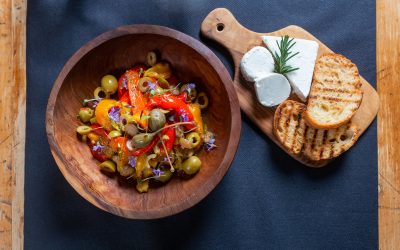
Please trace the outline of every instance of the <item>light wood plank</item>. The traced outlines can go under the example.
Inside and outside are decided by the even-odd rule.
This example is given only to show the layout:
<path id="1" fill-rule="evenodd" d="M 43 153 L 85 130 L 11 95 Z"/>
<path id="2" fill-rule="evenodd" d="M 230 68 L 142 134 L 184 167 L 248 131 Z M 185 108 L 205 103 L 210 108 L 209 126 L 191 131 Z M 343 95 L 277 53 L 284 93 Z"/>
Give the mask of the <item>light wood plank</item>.
<path id="1" fill-rule="evenodd" d="M 25 124 L 26 116 L 26 98 L 25 51 L 26 43 L 25 39 L 26 35 L 26 0 L 2 0 L 0 3 L 0 82 L 1 86 L 0 99 L 0 112 L 1 116 L 0 129 L 0 249 L 23 249 L 24 193 Z"/>
<path id="2" fill-rule="evenodd" d="M 400 246 L 400 142 L 399 122 L 400 120 L 400 104 L 399 100 L 400 94 L 400 76 L 399 72 L 400 64 L 400 1 L 396 0 L 377 0 L 377 61 L 377 87 L 381 102 L 378 117 L 378 160 L 379 220 L 379 249 L 398 249 Z"/>

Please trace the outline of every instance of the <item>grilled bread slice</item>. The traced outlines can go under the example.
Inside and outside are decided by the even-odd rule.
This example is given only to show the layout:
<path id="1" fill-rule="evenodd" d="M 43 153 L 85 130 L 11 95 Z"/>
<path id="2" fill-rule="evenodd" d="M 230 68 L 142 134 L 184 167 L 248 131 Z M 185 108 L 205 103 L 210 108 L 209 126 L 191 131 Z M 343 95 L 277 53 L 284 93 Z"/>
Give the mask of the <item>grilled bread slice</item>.
<path id="1" fill-rule="evenodd" d="M 308 123 L 315 128 L 322 129 L 326 129 L 337 128 L 349 122 L 361 104 L 363 94 L 361 89 L 361 81 L 357 67 L 350 60 L 343 56 L 338 54 L 326 54 L 319 58 L 314 69 L 314 74 L 306 111 L 304 115 Z"/>
<path id="2" fill-rule="evenodd" d="M 325 130 L 321 129 L 317 129 L 310 127 L 306 130 L 305 135 L 303 153 L 307 158 L 316 161 L 330 159 L 334 158 L 338 156 L 349 149 L 357 141 L 359 134 L 359 128 L 355 125 L 350 122 L 344 125 L 343 125 L 338 128 Z"/>
<path id="3" fill-rule="evenodd" d="M 355 124 L 348 123 L 338 128 L 325 130 L 323 129 L 316 129 L 308 125 L 303 117 L 306 107 L 304 104 L 291 100 L 287 100 L 280 105 L 275 112 L 274 121 L 274 133 L 280 143 L 291 153 L 312 161 L 318 161 L 330 159 L 338 156 L 350 148 L 357 141 L 359 134 L 359 130 Z"/>
<path id="4" fill-rule="evenodd" d="M 306 107 L 304 104 L 291 100 L 286 100 L 278 106 L 275 112 L 274 119 L 274 127 L 273 131 L 279 142 L 290 152 L 296 155 L 300 154 L 302 150 L 304 142 L 305 137 L 304 136 L 307 126 L 304 119 L 302 119 L 302 113 L 305 111 Z"/>

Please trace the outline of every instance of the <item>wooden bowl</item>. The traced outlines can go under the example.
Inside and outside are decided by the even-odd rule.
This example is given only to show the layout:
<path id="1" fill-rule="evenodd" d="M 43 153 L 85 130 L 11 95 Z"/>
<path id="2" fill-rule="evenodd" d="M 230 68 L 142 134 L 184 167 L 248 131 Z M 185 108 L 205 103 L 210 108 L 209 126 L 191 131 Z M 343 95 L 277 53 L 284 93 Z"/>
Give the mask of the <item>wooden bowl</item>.
<path id="1" fill-rule="evenodd" d="M 55 82 L 48 103 L 46 117 L 46 129 L 51 151 L 59 168 L 67 180 L 78 193 L 94 205 L 104 210 L 123 217 L 139 219 L 159 218 L 178 213 L 194 205 L 204 198 L 221 180 L 230 166 L 238 145 L 241 127 L 240 110 L 236 93 L 231 79 L 226 69 L 213 52 L 200 42 L 180 32 L 164 27 L 148 25 L 132 25 L 118 28 L 102 34 L 79 49 L 64 66 Z M 145 62 L 146 53 L 153 50 L 158 50 L 163 60 L 169 61 L 181 82 L 194 82 L 207 93 L 210 99 L 210 105 L 204 115 L 208 126 L 216 135 L 217 148 L 208 153 L 201 153 L 202 168 L 193 178 L 187 179 L 174 178 L 166 185 L 150 189 L 148 193 L 140 194 L 135 190 L 134 181 L 130 182 L 116 176 L 109 177 L 99 171 L 98 163 L 91 155 L 88 147 L 77 139 L 75 130 L 78 125 L 76 116 L 84 98 L 93 97 L 93 90 L 99 85 L 101 77 L 106 74 L 120 75 L 136 63 Z"/>

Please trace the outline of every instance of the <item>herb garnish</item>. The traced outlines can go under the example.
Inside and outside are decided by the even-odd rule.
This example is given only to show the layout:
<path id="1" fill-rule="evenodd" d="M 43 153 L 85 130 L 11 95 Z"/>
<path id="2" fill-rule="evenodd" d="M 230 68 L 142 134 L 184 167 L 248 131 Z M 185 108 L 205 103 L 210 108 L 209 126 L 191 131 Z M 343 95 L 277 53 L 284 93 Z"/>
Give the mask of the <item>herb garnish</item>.
<path id="1" fill-rule="evenodd" d="M 291 66 L 287 64 L 289 60 L 298 54 L 300 53 L 298 52 L 292 54 L 291 48 L 295 45 L 296 42 L 292 42 L 294 38 L 290 38 L 288 37 L 290 36 L 286 35 L 282 37 L 280 42 L 276 41 L 279 51 L 280 55 L 275 51 L 272 55 L 275 63 L 274 68 L 274 72 L 279 73 L 284 75 L 299 69 L 300 68 L 294 68 Z"/>

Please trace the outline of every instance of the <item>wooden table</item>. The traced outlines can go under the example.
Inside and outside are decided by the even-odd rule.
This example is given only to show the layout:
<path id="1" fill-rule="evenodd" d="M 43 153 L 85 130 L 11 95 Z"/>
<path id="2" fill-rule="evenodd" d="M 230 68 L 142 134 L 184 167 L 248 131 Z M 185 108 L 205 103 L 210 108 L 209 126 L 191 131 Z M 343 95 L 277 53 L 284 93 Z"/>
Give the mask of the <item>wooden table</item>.
<path id="1" fill-rule="evenodd" d="M 378 179 L 379 209 L 379 243 L 380 249 L 398 249 L 400 246 L 400 130 L 399 129 L 400 113 L 399 101 L 400 93 L 400 0 L 377 0 L 377 35 L 377 52 L 377 87 L 380 98 L 380 110 L 378 114 Z"/>
<path id="2" fill-rule="evenodd" d="M 0 99 L 0 112 L 1 116 L 0 129 L 0 249 L 23 249 L 24 217 L 24 181 L 25 139 L 26 101 L 26 48 L 26 0 L 1 0 L 0 5 L 0 82 L 1 86 Z"/>
<path id="3" fill-rule="evenodd" d="M 0 249 L 23 249 L 24 201 L 24 163 L 26 103 L 26 62 L 25 57 L 26 39 L 26 20 L 27 0 L 1 0 L 0 5 L 0 82 L 2 90 L 0 94 L 0 112 L 2 120 L 0 124 L 0 240 Z M 378 166 L 379 218 L 379 249 L 397 249 L 400 245 L 400 133 L 398 129 L 400 118 L 400 103 L 398 99 L 400 95 L 400 33 L 400 0 L 377 0 L 377 87 L 381 100 L 380 111 L 378 115 Z"/>

